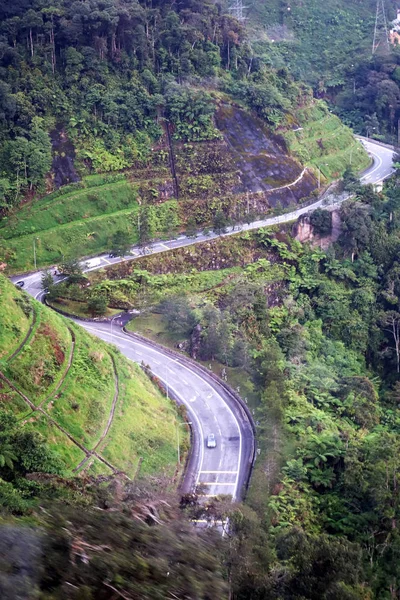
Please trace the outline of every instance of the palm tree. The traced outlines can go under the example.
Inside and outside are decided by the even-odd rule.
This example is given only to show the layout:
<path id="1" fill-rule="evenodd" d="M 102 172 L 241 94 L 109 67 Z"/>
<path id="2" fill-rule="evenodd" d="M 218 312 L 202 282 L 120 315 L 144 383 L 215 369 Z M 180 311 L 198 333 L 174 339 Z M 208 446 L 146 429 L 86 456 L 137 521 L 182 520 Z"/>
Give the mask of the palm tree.
<path id="1" fill-rule="evenodd" d="M 15 468 L 14 467 L 14 461 L 18 460 L 14 452 L 12 446 L 8 442 L 4 441 L 5 442 L 0 442 L 0 467 L 6 466 L 11 469 Z"/>

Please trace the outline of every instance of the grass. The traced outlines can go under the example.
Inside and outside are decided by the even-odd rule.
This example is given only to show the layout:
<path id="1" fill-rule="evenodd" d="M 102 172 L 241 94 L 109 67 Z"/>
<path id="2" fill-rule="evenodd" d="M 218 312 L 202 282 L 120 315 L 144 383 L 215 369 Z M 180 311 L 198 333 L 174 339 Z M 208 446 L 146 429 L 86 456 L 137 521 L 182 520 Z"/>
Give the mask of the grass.
<path id="1" fill-rule="evenodd" d="M 36 413 L 25 420 L 23 427 L 29 430 L 37 432 L 44 437 L 49 445 L 57 454 L 65 466 L 65 475 L 72 475 L 72 471 L 80 462 L 85 456 L 84 452 L 77 447 L 68 437 L 53 424 L 49 421 L 45 415 Z M 109 469 L 104 466 L 109 474 Z"/>
<path id="2" fill-rule="evenodd" d="M 49 400 L 45 407 L 49 414 L 78 441 L 89 449 L 93 448 L 99 440 L 107 422 L 115 390 L 114 371 L 112 362 L 109 354 L 106 350 L 104 343 L 85 335 L 75 326 L 76 344 L 75 353 L 71 368 L 61 388 L 56 395 L 56 397 Z"/>
<path id="3" fill-rule="evenodd" d="M 7 245 L 11 255 L 8 261 L 7 272 L 11 273 L 28 271 L 34 269 L 33 248 L 35 242 L 37 266 L 47 266 L 56 264 L 69 257 L 83 257 L 95 255 L 110 249 L 112 235 L 118 231 L 125 231 L 131 244 L 138 242 L 137 229 L 137 217 L 138 204 L 133 207 L 110 214 L 106 214 L 91 218 L 78 220 L 42 231 L 7 240 Z M 170 201 L 163 204 L 155 210 L 165 209 L 167 205 L 173 206 L 174 201 Z"/>
<path id="4" fill-rule="evenodd" d="M 11 362 L 5 358 L 23 339 L 30 321 L 17 303 L 17 298 L 27 296 L 14 287 L 4 276 L 0 275 L 0 316 L 12 315 L 15 320 L 16 330 L 2 328 L 0 338 L 2 369 L 18 389 L 35 404 L 45 399 L 43 409 L 52 419 L 79 443 L 89 450 L 96 446 L 106 429 L 116 389 L 114 368 L 110 352 L 113 353 L 120 379 L 120 390 L 116 407 L 115 419 L 103 443 L 104 457 L 117 468 L 127 470 L 131 476 L 135 475 L 140 459 L 143 473 L 176 473 L 176 433 L 177 409 L 160 391 L 141 370 L 104 342 L 90 335 L 76 324 L 65 319 L 33 300 L 28 301 L 40 313 L 40 319 L 20 353 Z M 39 432 L 58 453 L 64 464 L 67 476 L 81 462 L 85 453 L 41 412 L 32 412 L 18 395 L 5 384 L 0 383 L 0 408 L 11 410 L 21 421 L 22 426 Z M 90 473 L 109 473 L 111 469 L 99 460 L 90 469 Z M 71 334 L 69 329 L 74 331 L 76 342 L 71 368 L 67 371 L 71 348 Z M 183 437 L 182 450 L 187 447 L 187 437 Z M 66 378 L 55 392 L 64 374 Z"/>
<path id="5" fill-rule="evenodd" d="M 69 314 L 75 316 L 79 317 L 86 318 L 92 317 L 87 308 L 87 303 L 83 302 L 76 301 L 65 298 L 61 298 L 53 301 L 47 301 L 48 305 L 57 309 L 64 311 Z M 107 317 L 111 317 L 121 312 L 121 309 L 114 309 L 108 308 L 104 316 Z"/>
<path id="6" fill-rule="evenodd" d="M 127 181 L 121 181 L 90 189 L 84 189 L 68 193 L 55 199 L 46 197 L 38 201 L 25 205 L 16 212 L 12 213 L 0 228 L 5 239 L 12 239 L 31 234 L 36 234 L 71 222 L 85 220 L 106 214 L 111 214 L 127 208 L 137 206 L 136 196 L 133 192 L 132 188 Z"/>
<path id="7" fill-rule="evenodd" d="M 181 336 L 175 336 L 168 332 L 168 328 L 162 315 L 154 313 L 150 313 L 138 316 L 134 318 L 127 324 L 126 329 L 129 331 L 140 334 L 152 340 L 170 348 L 176 349 L 176 343 L 182 340 Z"/>
<path id="8" fill-rule="evenodd" d="M 11 411 L 18 419 L 23 418 L 31 412 L 30 409 L 24 401 L 19 395 L 19 394 L 9 387 L 4 381 L 0 380 L 0 409 L 3 410 Z"/>
<path id="9" fill-rule="evenodd" d="M 350 164 L 355 172 L 361 171 L 368 167 L 371 161 L 369 156 L 359 141 L 354 139 L 352 132 L 334 115 L 329 113 L 324 103 L 316 102 L 313 106 L 301 109 L 295 113 L 301 129 L 297 131 L 289 131 L 284 136 L 292 153 L 297 155 L 302 162 L 308 166 L 313 168 L 317 176 L 320 168 L 322 175 L 322 179 L 328 182 L 338 178 Z"/>
<path id="10" fill-rule="evenodd" d="M 88 475 L 93 477 L 97 477 L 104 474 L 107 470 L 107 466 L 103 462 L 93 456 L 87 463 L 85 463 L 79 473 L 84 473 Z"/>
<path id="11" fill-rule="evenodd" d="M 111 215 L 107 214 L 89 219 L 73 222 L 40 232 L 39 237 L 36 233 L 13 239 L 8 241 L 8 247 L 12 250 L 13 254 L 8 263 L 8 272 L 21 272 L 34 269 L 33 256 L 33 244 L 35 240 L 37 266 L 43 266 L 56 264 L 62 261 L 64 257 L 81 257 L 93 255 L 104 251 L 110 247 L 110 239 L 115 232 L 119 230 L 127 232 L 133 243 L 138 240 L 133 226 L 133 220 L 136 213 L 132 208 Z"/>
<path id="12" fill-rule="evenodd" d="M 135 364 L 120 363 L 118 368 L 120 387 L 120 399 L 109 435 L 101 446 L 101 454 L 112 463 L 133 476 L 137 473 L 139 466 L 141 475 L 148 474 L 154 475 L 163 471 L 170 477 L 174 474 L 177 462 L 177 437 L 176 432 L 177 416 L 175 406 L 160 394 L 152 382 L 144 377 L 139 366 Z M 181 431 L 180 434 L 182 455 L 188 448 L 189 443 L 188 434 Z"/>
<path id="13" fill-rule="evenodd" d="M 33 312 L 25 314 L 23 307 L 26 303 L 27 309 L 30 305 L 30 302 L 25 294 L 19 290 L 14 286 L 9 284 L 4 278 L 0 278 L 0 360 L 5 357 L 9 356 L 15 352 L 26 336 L 33 319 Z"/>
<path id="14" fill-rule="evenodd" d="M 5 373 L 22 392 L 26 394 L 34 404 L 38 404 L 58 382 L 71 347 L 71 338 L 68 328 L 58 318 L 55 314 L 51 313 L 41 320 L 35 332 L 24 346 L 21 351 L 6 367 Z"/>

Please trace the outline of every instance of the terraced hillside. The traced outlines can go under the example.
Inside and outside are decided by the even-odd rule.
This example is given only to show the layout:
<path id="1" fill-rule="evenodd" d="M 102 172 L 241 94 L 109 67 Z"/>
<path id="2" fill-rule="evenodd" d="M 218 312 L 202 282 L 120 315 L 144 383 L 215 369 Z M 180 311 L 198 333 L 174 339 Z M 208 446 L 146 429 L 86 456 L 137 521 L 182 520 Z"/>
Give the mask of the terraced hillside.
<path id="1" fill-rule="evenodd" d="M 361 170 L 367 167 L 370 160 L 361 144 L 355 139 L 351 130 L 343 125 L 339 118 L 330 112 L 324 102 L 318 101 L 311 105 L 298 109 L 295 114 L 298 126 L 291 130 L 285 132 L 284 137 L 291 152 L 304 164 L 314 169 L 315 174 L 320 170 L 323 182 L 339 178 L 347 167 L 351 166 L 356 170 Z"/>
<path id="2" fill-rule="evenodd" d="M 112 175 L 92 175 L 12 212 L 0 222 L 0 255 L 7 264 L 9 272 L 25 271 L 34 268 L 34 246 L 38 266 L 57 264 L 65 257 L 88 256 L 110 249 L 112 236 L 121 230 L 131 244 L 137 243 L 145 209 L 151 237 L 169 238 L 181 231 L 212 226 L 215 215 L 220 211 L 231 221 L 245 221 L 270 212 L 271 207 L 302 203 L 317 188 L 317 172 L 321 169 L 323 183 L 341 175 L 351 159 L 355 171 L 364 168 L 370 159 L 339 120 L 328 112 L 324 104 L 311 104 L 292 117 L 292 130 L 283 129 L 273 135 L 261 120 L 244 110 L 227 103 L 225 97 L 216 114 L 216 124 L 220 131 L 220 139 L 210 141 L 183 143 L 166 134 L 148 157 L 136 161 L 130 170 Z"/>
<path id="3" fill-rule="evenodd" d="M 20 421 L 23 428 L 35 431 L 44 436 L 63 461 L 66 473 L 85 472 L 96 474 L 124 471 L 129 477 L 134 477 L 138 472 L 151 474 L 163 472 L 173 476 L 176 464 L 176 408 L 166 400 L 138 366 L 128 361 L 113 348 L 91 336 L 78 326 L 60 317 L 47 308 L 31 299 L 22 291 L 13 286 L 4 276 L 0 275 L 0 408 L 12 411 Z"/>

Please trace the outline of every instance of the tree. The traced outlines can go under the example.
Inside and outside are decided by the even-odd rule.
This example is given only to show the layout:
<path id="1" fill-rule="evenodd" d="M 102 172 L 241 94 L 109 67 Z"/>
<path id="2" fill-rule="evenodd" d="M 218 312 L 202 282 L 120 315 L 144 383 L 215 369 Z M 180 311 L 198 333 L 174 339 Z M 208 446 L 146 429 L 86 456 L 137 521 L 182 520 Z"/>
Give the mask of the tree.
<path id="1" fill-rule="evenodd" d="M 187 219 L 186 226 L 186 233 L 187 237 L 192 238 L 196 238 L 197 236 L 198 226 L 196 220 L 193 216 L 191 216 Z"/>
<path id="2" fill-rule="evenodd" d="M 88 310 L 92 317 L 101 316 L 105 315 L 107 311 L 107 303 L 108 301 L 106 296 L 96 296 L 90 298 L 88 302 Z"/>
<path id="3" fill-rule="evenodd" d="M 67 259 L 62 262 L 59 266 L 60 275 L 61 274 L 68 277 L 68 283 L 76 283 L 83 279 L 83 272 L 81 263 L 76 258 L 70 258 L 72 259 Z"/>
<path id="4" fill-rule="evenodd" d="M 396 367 L 397 373 L 400 373 L 400 314 L 396 311 L 386 311 L 380 318 L 380 323 L 383 329 L 389 336 L 392 341 L 393 345 L 392 347 L 394 350 L 396 358 Z"/>
<path id="5" fill-rule="evenodd" d="M 360 185 L 359 179 L 357 178 L 352 169 L 351 166 L 347 166 L 343 174 L 343 189 L 349 191 L 353 191 L 359 187 Z"/>
<path id="6" fill-rule="evenodd" d="M 138 234 L 138 244 L 144 254 L 146 253 L 147 248 L 151 246 L 151 241 L 154 234 L 149 207 L 147 206 L 142 206 L 139 210 L 137 218 Z"/>
<path id="7" fill-rule="evenodd" d="M 213 218 L 213 230 L 219 235 L 226 233 L 226 229 L 228 225 L 228 220 L 224 214 L 221 210 L 218 210 L 215 214 Z"/>
<path id="8" fill-rule="evenodd" d="M 358 202 L 355 203 L 350 201 L 342 205 L 340 213 L 342 224 L 342 232 L 338 240 L 339 247 L 343 249 L 346 254 L 350 254 L 353 262 L 356 255 L 368 249 L 371 241 L 372 229 L 371 208 Z"/>
<path id="9" fill-rule="evenodd" d="M 119 230 L 113 234 L 111 241 L 111 252 L 116 256 L 124 256 L 129 254 L 131 245 L 130 238 L 128 232 Z"/>
<path id="10" fill-rule="evenodd" d="M 319 208 L 310 214 L 310 222 L 316 234 L 323 236 L 329 235 L 332 230 L 332 212 Z"/>
<path id="11" fill-rule="evenodd" d="M 172 333 L 185 336 L 190 335 L 197 322 L 195 314 L 185 296 L 174 296 L 165 300 L 160 304 L 159 308 L 163 315 L 165 316 L 168 326 Z"/>
<path id="12" fill-rule="evenodd" d="M 367 590 L 360 589 L 358 583 L 363 580 L 363 569 L 360 548 L 357 544 L 353 544 L 342 538 L 337 539 L 324 534 L 308 535 L 299 528 L 293 528 L 277 537 L 277 550 L 278 558 L 285 564 L 291 564 L 286 577 L 276 582 L 279 598 L 290 599 L 298 599 L 321 600 L 322 598 L 332 600 L 359 600 L 370 597 Z"/>
<path id="13" fill-rule="evenodd" d="M 45 270 L 42 275 L 41 280 L 42 289 L 45 291 L 50 291 L 51 289 L 54 285 L 54 280 L 49 270 Z"/>

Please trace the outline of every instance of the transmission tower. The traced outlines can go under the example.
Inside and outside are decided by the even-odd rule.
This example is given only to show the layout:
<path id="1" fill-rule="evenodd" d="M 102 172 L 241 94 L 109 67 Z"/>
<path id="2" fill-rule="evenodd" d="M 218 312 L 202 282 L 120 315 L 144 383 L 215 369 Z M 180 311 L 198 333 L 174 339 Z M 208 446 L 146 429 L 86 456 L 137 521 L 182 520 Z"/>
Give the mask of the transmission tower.
<path id="1" fill-rule="evenodd" d="M 233 4 L 229 7 L 229 10 L 233 17 L 242 22 L 246 20 L 246 18 L 244 15 L 244 9 L 248 8 L 249 7 L 243 6 L 242 0 L 233 0 Z"/>
<path id="2" fill-rule="evenodd" d="M 372 54 L 374 55 L 380 48 L 384 53 L 388 53 L 390 50 L 390 45 L 388 27 L 386 15 L 385 4 L 384 0 L 377 0 L 377 4 L 375 26 L 373 43 Z"/>

